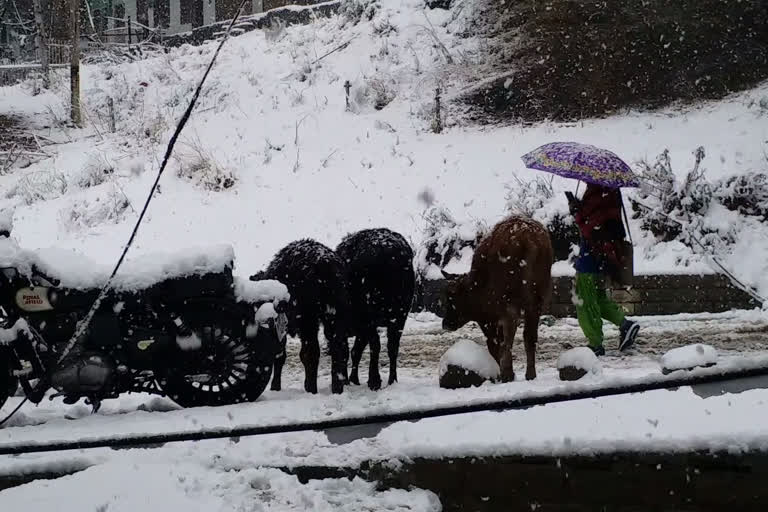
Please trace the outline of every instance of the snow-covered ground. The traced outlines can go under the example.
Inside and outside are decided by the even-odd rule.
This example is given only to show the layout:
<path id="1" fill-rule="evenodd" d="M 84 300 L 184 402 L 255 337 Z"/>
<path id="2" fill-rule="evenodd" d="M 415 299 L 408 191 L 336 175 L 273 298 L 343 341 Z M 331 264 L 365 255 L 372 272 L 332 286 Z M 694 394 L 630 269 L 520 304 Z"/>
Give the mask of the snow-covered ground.
<path id="1" fill-rule="evenodd" d="M 691 152 L 700 145 L 708 150 L 704 164 L 711 179 L 767 169 L 768 115 L 759 105 L 768 95 L 768 85 L 696 107 L 649 113 L 630 112 L 602 120 L 494 128 L 467 127 L 448 112 L 446 130 L 438 135 L 429 131 L 435 86 L 442 85 L 445 99 L 467 85 L 464 72 L 481 42 L 455 36 L 461 20 L 442 10 L 423 11 L 421 0 L 385 1 L 372 20 L 352 24 L 337 16 L 276 33 L 252 32 L 228 41 L 210 77 L 128 258 L 222 243 L 234 246 L 237 275 L 247 276 L 264 267 L 275 252 L 289 241 L 309 236 L 334 247 L 349 230 L 385 225 L 406 235 L 415 246 L 421 241 L 427 202 L 447 207 L 459 220 L 492 223 L 507 214 L 506 187 L 540 174 L 524 169 L 520 156 L 546 142 L 571 139 L 612 149 L 629 162 L 653 158 L 667 147 L 681 177 L 693 162 Z M 705 399 L 686 389 L 546 406 L 515 412 L 477 414 L 391 425 L 358 440 L 351 434 L 315 432 L 169 445 L 153 449 L 85 451 L 0 458 L 0 474 L 92 468 L 52 482 L 40 481 L 0 493 L 1 510 L 49 510 L 53 506 L 91 510 L 405 510 L 437 510 L 436 497 L 424 491 L 378 492 L 369 483 L 336 480 L 301 485 L 284 473 L 259 466 L 336 465 L 428 455 L 507 453 L 584 453 L 616 449 L 739 449 L 767 446 L 766 389 Z M 85 66 L 81 76 L 87 126 L 81 131 L 60 126 L 67 113 L 66 80 L 60 80 L 53 91 L 32 97 L 28 83 L 0 90 L 0 112 L 15 115 L 51 157 L 0 177 L 0 209 L 14 209 L 14 237 L 28 250 L 49 247 L 78 250 L 97 263 L 112 265 L 129 234 L 157 171 L 166 143 L 215 47 L 210 43 L 199 47 L 185 46 L 158 57 L 125 65 Z M 0 434 L 0 445 L 282 422 L 365 414 L 490 399 L 660 374 L 659 357 L 672 348 L 702 341 L 717 348 L 721 366 L 768 360 L 768 316 L 758 311 L 638 319 L 643 327 L 634 353 L 620 356 L 615 350 L 616 330 L 608 327 L 603 373 L 569 385 L 557 381 L 556 360 L 564 350 L 586 344 L 574 319 L 540 328 L 539 379 L 453 391 L 438 388 L 438 359 L 460 339 L 482 340 L 473 326 L 443 334 L 435 317 L 417 314 L 409 322 L 399 358 L 400 382 L 377 393 L 354 386 L 340 396 L 330 395 L 327 361 L 321 361 L 321 392 L 314 397 L 303 393 L 296 341 L 292 340 L 282 393 L 266 392 L 258 402 L 227 407 L 180 410 L 168 400 L 137 394 L 106 402 L 96 416 L 83 404 L 67 406 L 58 400 L 24 408 Z M 641 233 L 634 219 L 637 272 L 711 272 L 704 259 L 677 243 L 659 244 Z M 725 260 L 736 274 L 768 294 L 768 232 L 746 230 Z M 117 133 L 108 133 L 108 101 L 115 103 Z M 573 181 L 554 179 L 556 193 L 574 189 Z M 436 36 L 458 64 L 448 65 Z M 350 80 L 350 109 L 346 111 L 344 82 Z M 14 397 L 0 410 L 0 418 L 19 402 Z M 385 109 L 375 110 L 375 102 L 392 99 Z M 349 40 L 347 48 L 324 55 Z"/>
<path id="2" fill-rule="evenodd" d="M 42 510 L 67 493 L 79 493 L 77 499 L 98 508 L 104 501 L 117 508 L 135 505 L 137 498 L 128 489 L 145 479 L 165 483 L 168 504 L 185 503 L 209 492 L 211 501 L 192 510 L 221 510 L 260 498 L 259 490 L 291 502 L 268 510 L 293 510 L 306 500 L 334 503 L 337 493 L 351 492 L 353 500 L 345 510 L 388 509 L 410 502 L 415 510 L 433 510 L 433 496 L 415 491 L 411 495 L 377 493 L 361 482 L 331 481 L 301 486 L 290 476 L 260 467 L 290 467 L 306 465 L 353 466 L 368 460 L 407 460 L 412 457 L 506 453 L 559 454 L 630 450 L 741 449 L 768 448 L 766 400 L 768 388 L 703 399 L 689 388 L 551 405 L 503 413 L 477 413 L 347 432 L 311 432 L 226 440 L 171 444 L 151 449 L 117 450 L 101 449 L 0 458 L 0 475 L 91 469 L 53 482 L 39 481 L 0 493 L 0 503 L 4 508 L 24 504 L 24 510 Z M 268 424 L 362 415 L 511 397 L 518 395 L 633 381 L 660 374 L 660 354 L 703 337 L 720 350 L 719 366 L 768 363 L 768 343 L 763 335 L 768 326 L 768 316 L 760 312 L 734 312 L 728 314 L 638 318 L 643 327 L 636 351 L 622 356 L 610 349 L 601 373 L 572 384 L 557 381 L 556 360 L 563 349 L 584 343 L 573 320 L 560 320 L 550 327 L 542 326 L 538 379 L 462 390 L 445 390 L 438 387 L 438 359 L 458 338 L 480 340 L 480 332 L 471 326 L 454 333 L 440 333 L 438 318 L 428 314 L 414 315 L 408 323 L 400 360 L 400 382 L 375 393 L 353 385 L 340 396 L 330 394 L 327 359 L 321 360 L 320 394 L 312 396 L 303 392 L 297 342 L 291 340 L 283 392 L 267 392 L 258 402 L 227 407 L 179 409 L 167 399 L 131 394 L 105 403 L 95 416 L 83 403 L 67 406 L 58 399 L 35 406 L 27 405 L 8 428 L 0 430 L 0 445 L 116 436 Z M 89 494 L 84 488 L 103 478 L 105 488 Z M 14 397 L 0 412 L 6 413 L 20 400 Z M 254 494 L 246 491 L 253 481 L 260 482 Z M 145 493 L 149 496 L 162 487 L 151 485 Z M 516 346 L 519 365 L 524 348 Z M 161 510 L 162 501 L 147 510 Z M 615 330 L 606 330 L 609 338 L 617 336 Z M 363 379 L 368 368 L 363 360 Z"/>
<path id="3" fill-rule="evenodd" d="M 383 1 L 373 19 L 354 25 L 337 16 L 290 28 L 272 38 L 260 30 L 231 39 L 224 48 L 184 134 L 132 251 L 136 254 L 210 244 L 233 244 L 239 265 L 235 271 L 245 275 L 263 267 L 280 246 L 307 235 L 333 246 L 350 230 L 383 225 L 404 233 L 416 245 L 422 239 L 425 188 L 438 205 L 445 206 L 460 220 L 478 220 L 491 224 L 507 214 L 506 187 L 542 174 L 525 169 L 519 156 L 548 141 L 574 140 L 609 148 L 629 162 L 653 158 L 668 147 L 676 170 L 682 176 L 693 164 L 692 152 L 701 144 L 708 153 L 703 165 L 711 179 L 767 169 L 768 117 L 759 104 L 768 94 L 766 84 L 724 100 L 681 110 L 627 114 L 577 123 L 481 128 L 457 124 L 461 120 L 446 114 L 447 129 L 440 135 L 429 131 L 435 85 L 442 84 L 446 98 L 467 85 L 465 72 L 477 56 L 478 40 L 456 37 L 463 19 L 443 10 L 424 10 L 421 0 Z M 168 139 L 215 47 L 211 43 L 198 47 L 185 46 L 162 56 L 125 65 L 84 66 L 81 77 L 87 127 L 83 130 L 61 129 L 57 125 L 67 114 L 67 81 L 62 79 L 53 92 L 31 97 L 28 84 L 0 89 L 0 112 L 13 113 L 40 136 L 40 142 L 52 157 L 0 179 L 0 208 L 15 207 L 15 236 L 27 248 L 54 246 L 79 249 L 95 260 L 112 263 L 128 235 L 155 174 Z M 636 272 L 711 272 L 704 259 L 677 243 L 660 244 L 639 234 L 639 226 L 632 220 L 637 250 Z M 768 291 L 768 237 L 759 231 L 743 233 L 727 262 L 738 275 Z M 235 185 L 217 193 L 176 175 L 201 166 L 215 169 L 202 174 Z M 108 98 L 114 100 L 117 134 L 108 133 Z M 563 190 L 574 190 L 574 181 L 555 179 L 554 188 L 564 205 Z M 448 65 L 432 34 L 453 54 L 455 65 Z M 344 82 L 350 80 L 350 111 L 346 111 Z M 384 110 L 375 110 L 376 101 L 393 98 Z M 348 40 L 350 46 L 316 60 Z M 113 175 L 99 174 L 105 168 L 114 168 Z M 47 138 L 63 143 L 49 146 Z"/>

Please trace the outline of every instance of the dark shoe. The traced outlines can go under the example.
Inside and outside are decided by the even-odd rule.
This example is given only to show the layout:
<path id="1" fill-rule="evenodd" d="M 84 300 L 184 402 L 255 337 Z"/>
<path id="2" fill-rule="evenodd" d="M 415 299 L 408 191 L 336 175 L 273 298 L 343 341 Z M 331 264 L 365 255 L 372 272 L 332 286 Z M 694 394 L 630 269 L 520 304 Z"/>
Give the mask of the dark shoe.
<path id="1" fill-rule="evenodd" d="M 601 357 L 599 356 L 604 356 L 606 352 L 603 346 L 602 345 L 596 346 L 592 346 L 590 345 L 589 347 L 593 352 L 596 356 Z"/>
<path id="2" fill-rule="evenodd" d="M 624 351 L 633 346 L 639 330 L 639 325 L 633 321 L 625 320 L 620 328 L 620 332 L 619 351 Z"/>

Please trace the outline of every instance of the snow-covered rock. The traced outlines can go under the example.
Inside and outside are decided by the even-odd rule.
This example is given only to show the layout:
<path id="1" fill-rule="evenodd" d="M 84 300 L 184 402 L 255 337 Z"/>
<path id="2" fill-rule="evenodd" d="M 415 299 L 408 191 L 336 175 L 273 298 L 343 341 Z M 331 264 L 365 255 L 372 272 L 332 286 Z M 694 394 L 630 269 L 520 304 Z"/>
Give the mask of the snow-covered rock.
<path id="1" fill-rule="evenodd" d="M 589 347 L 578 347 L 563 352 L 558 359 L 557 366 L 560 378 L 560 380 L 571 381 L 580 379 L 586 375 L 602 375 L 602 367 L 597 357 Z"/>
<path id="2" fill-rule="evenodd" d="M 699 367 L 709 367 L 717 364 L 718 354 L 716 349 L 709 345 L 698 343 L 673 349 L 664 354 L 661 359 L 662 374 L 668 374 L 678 370 L 690 370 Z"/>
<path id="3" fill-rule="evenodd" d="M 470 340 L 464 339 L 457 342 L 442 355 L 439 365 L 439 377 L 440 387 L 451 389 L 462 388 L 481 385 L 484 381 L 495 380 L 499 377 L 500 370 L 497 363 L 486 348 Z"/>

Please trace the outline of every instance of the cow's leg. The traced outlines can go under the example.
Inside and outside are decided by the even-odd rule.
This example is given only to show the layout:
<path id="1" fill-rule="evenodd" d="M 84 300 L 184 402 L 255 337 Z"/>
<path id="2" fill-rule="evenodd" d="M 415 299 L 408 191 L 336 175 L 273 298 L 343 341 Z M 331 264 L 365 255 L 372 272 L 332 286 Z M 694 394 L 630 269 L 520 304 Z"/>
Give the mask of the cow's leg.
<path id="1" fill-rule="evenodd" d="M 276 391 L 281 391 L 281 378 L 282 370 L 287 358 L 286 345 L 287 335 L 283 340 L 281 347 L 281 351 L 279 355 L 275 358 L 273 375 L 271 385 L 271 390 Z"/>
<path id="2" fill-rule="evenodd" d="M 349 348 L 345 329 L 338 318 L 334 315 L 327 315 L 324 321 L 324 333 L 330 350 L 331 360 L 331 385 L 332 393 L 337 394 L 342 393 L 345 384 L 349 379 L 347 369 L 349 358 Z"/>
<path id="3" fill-rule="evenodd" d="M 524 320 L 524 329 L 523 333 L 526 356 L 526 380 L 532 380 L 536 378 L 536 349 L 538 338 L 538 330 L 540 318 L 540 308 L 536 307 L 530 311 L 526 310 Z"/>
<path id="4" fill-rule="evenodd" d="M 320 355 L 320 349 L 318 337 L 318 330 L 319 326 L 317 320 L 302 319 L 302 323 L 299 334 L 301 341 L 300 358 L 303 364 L 305 372 L 305 391 L 313 394 L 317 393 L 317 389 L 318 371 Z"/>
<path id="5" fill-rule="evenodd" d="M 510 310 L 505 318 L 501 320 L 503 332 L 503 340 L 501 344 L 499 362 L 502 382 L 513 382 L 515 377 L 513 363 L 513 343 L 519 323 L 519 311 Z"/>
<path id="6" fill-rule="evenodd" d="M 365 338 L 368 342 L 370 362 L 369 366 L 368 385 L 371 390 L 377 390 L 381 388 L 382 381 L 379 370 L 380 340 L 377 328 L 375 327 L 366 328 Z"/>
<path id="7" fill-rule="evenodd" d="M 482 331 L 486 338 L 487 347 L 490 354 L 499 365 L 500 363 L 500 346 L 503 339 L 503 329 L 496 323 L 484 323 L 479 324 Z"/>
<path id="8" fill-rule="evenodd" d="M 388 384 L 391 385 L 397 381 L 397 360 L 399 353 L 400 342 L 404 328 L 405 322 L 407 318 L 407 312 L 396 323 L 388 326 L 387 331 L 387 346 L 389 362 L 389 367 Z"/>
<path id="9" fill-rule="evenodd" d="M 356 332 L 355 340 L 351 352 L 351 361 L 350 382 L 356 385 L 360 384 L 358 372 L 359 365 L 367 342 L 364 336 L 360 332 Z"/>

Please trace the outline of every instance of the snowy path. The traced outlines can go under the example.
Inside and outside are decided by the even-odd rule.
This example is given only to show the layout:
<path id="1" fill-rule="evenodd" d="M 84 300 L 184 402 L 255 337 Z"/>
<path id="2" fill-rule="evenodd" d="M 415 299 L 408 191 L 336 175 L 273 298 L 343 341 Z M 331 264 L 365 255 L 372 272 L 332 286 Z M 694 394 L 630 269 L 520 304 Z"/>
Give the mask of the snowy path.
<path id="1" fill-rule="evenodd" d="M 0 492 L 0 508 L 42 510 L 66 496 L 76 494 L 84 509 L 97 509 L 108 502 L 125 511 L 140 505 L 129 490 L 145 482 L 153 496 L 167 492 L 169 507 L 186 506 L 185 510 L 229 510 L 270 499 L 282 500 L 276 510 L 303 510 L 316 505 L 316 510 L 333 509 L 341 493 L 352 496 L 348 510 L 387 509 L 435 510 L 432 494 L 424 492 L 381 494 L 363 482 L 326 481 L 300 486 L 292 476 L 259 466 L 290 467 L 307 465 L 354 466 L 368 460 L 406 459 L 417 456 L 504 453 L 558 454 L 624 450 L 747 449 L 768 447 L 767 389 L 757 389 L 738 394 L 702 399 L 689 388 L 559 404 L 503 413 L 481 413 L 375 427 L 363 435 L 340 437 L 331 432 L 308 432 L 237 439 L 168 444 L 151 449 L 115 450 L 105 449 L 0 457 L 0 475 L 87 470 L 51 482 L 39 481 Z M 459 337 L 478 338 L 478 333 L 472 326 L 451 334 L 442 333 L 432 315 L 418 315 L 409 322 L 400 357 L 401 381 L 374 394 L 363 387 L 351 387 L 341 396 L 330 395 L 328 373 L 322 374 L 320 394 L 311 397 L 302 391 L 296 343 L 292 342 L 284 382 L 287 389 L 279 393 L 267 392 L 257 403 L 215 408 L 178 409 L 168 400 L 135 394 L 106 402 L 100 412 L 92 416 L 84 405 L 64 406 L 59 400 L 23 409 L 14 426 L 0 430 L 0 444 L 224 427 L 316 419 L 509 397 L 519 393 L 543 392 L 565 385 L 557 380 L 553 362 L 561 350 L 582 344 L 578 328 L 573 320 L 562 320 L 550 327 L 542 326 L 538 379 L 457 391 L 441 390 L 437 385 L 437 363 L 441 354 Z M 722 363 L 731 365 L 739 357 L 768 361 L 768 348 L 764 339 L 768 316 L 757 312 L 738 312 L 730 314 L 643 318 L 643 343 L 633 355 L 619 356 L 614 353 L 603 359 L 603 375 L 586 384 L 597 385 L 611 380 L 659 374 L 658 356 L 667 349 L 702 338 L 726 354 Z M 147 510 L 171 510 L 159 502 L 143 507 Z M 4 412 L 17 403 L 15 398 L 3 408 Z M 194 502 L 202 494 L 207 501 Z"/>
<path id="2" fill-rule="evenodd" d="M 377 393 L 369 391 L 365 386 L 350 386 L 341 397 L 329 395 L 329 368 L 327 356 L 321 360 L 320 395 L 308 395 L 302 391 L 303 371 L 298 355 L 299 343 L 295 340 L 289 340 L 289 354 L 284 373 L 284 390 L 280 392 L 267 391 L 257 403 L 213 408 L 180 409 L 168 399 L 137 394 L 106 401 L 98 414 L 90 416 L 90 408 L 81 403 L 68 407 L 58 399 L 35 406 L 28 405 L 10 421 L 11 428 L 0 429 L 0 443 L 55 440 L 138 433 L 159 433 L 168 431 L 309 420 L 341 415 L 361 415 L 422 407 L 426 404 L 451 404 L 505 397 L 534 390 L 544 391 L 563 384 L 556 378 L 555 361 L 562 351 L 582 344 L 583 338 L 575 321 L 571 319 L 558 320 L 553 326 L 541 326 L 538 362 L 540 378 L 532 382 L 520 381 L 457 391 L 441 390 L 437 385 L 437 367 L 440 356 L 458 339 L 467 338 L 481 342 L 481 332 L 472 324 L 454 333 L 442 332 L 438 318 L 430 314 L 417 314 L 410 319 L 403 338 L 399 360 L 400 382 Z M 768 316 L 756 311 L 728 313 L 639 318 L 643 326 L 637 348 L 633 353 L 621 355 L 609 346 L 609 353 L 603 360 L 604 378 L 619 377 L 635 378 L 659 373 L 659 358 L 665 351 L 678 346 L 703 340 L 717 348 L 726 357 L 762 357 L 768 354 Z M 516 343 L 518 378 L 522 378 L 523 350 L 522 343 Z M 361 364 L 361 382 L 367 378 L 367 352 Z M 21 398 L 11 398 L 2 410 L 3 414 L 16 405 Z M 614 339 L 617 334 L 614 328 L 606 328 L 606 339 Z M 381 363 L 383 376 L 387 375 L 385 349 Z"/>

